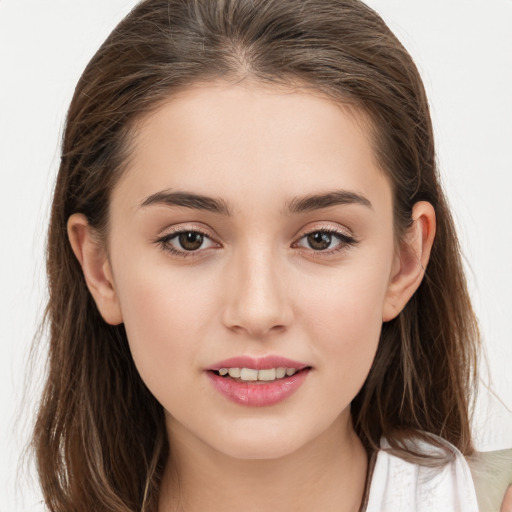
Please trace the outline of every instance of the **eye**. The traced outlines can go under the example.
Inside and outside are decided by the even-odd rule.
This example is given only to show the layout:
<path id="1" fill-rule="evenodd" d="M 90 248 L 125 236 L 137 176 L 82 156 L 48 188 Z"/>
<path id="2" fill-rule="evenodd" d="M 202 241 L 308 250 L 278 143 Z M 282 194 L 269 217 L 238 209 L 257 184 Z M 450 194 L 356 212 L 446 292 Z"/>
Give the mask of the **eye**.
<path id="1" fill-rule="evenodd" d="M 333 253 L 344 249 L 357 243 L 353 237 L 339 231 L 322 229 L 322 230 L 311 231 L 302 236 L 294 246 L 304 248 L 317 252 Z"/>
<path id="2" fill-rule="evenodd" d="M 218 246 L 210 237 L 201 231 L 193 230 L 180 230 L 164 236 L 155 241 L 160 244 L 163 249 L 168 251 L 173 254 L 185 257 L 203 250 Z"/>
<path id="3" fill-rule="evenodd" d="M 195 251 L 201 248 L 204 242 L 206 237 L 202 233 L 191 231 L 181 232 L 174 236 L 171 240 L 175 241 L 179 245 L 181 249 L 188 251 Z"/>

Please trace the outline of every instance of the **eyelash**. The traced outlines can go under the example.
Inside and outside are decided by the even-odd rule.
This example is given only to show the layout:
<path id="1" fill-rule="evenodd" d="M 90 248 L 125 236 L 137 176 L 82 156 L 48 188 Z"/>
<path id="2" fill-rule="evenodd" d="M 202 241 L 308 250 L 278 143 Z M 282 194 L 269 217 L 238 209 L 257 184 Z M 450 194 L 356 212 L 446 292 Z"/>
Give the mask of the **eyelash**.
<path id="1" fill-rule="evenodd" d="M 304 232 L 291 246 L 295 248 L 304 249 L 313 257 L 319 257 L 332 255 L 349 249 L 359 243 L 355 238 L 339 230 L 328 227 L 324 227 Z M 198 257 L 202 251 L 209 249 L 185 250 L 187 249 L 179 250 L 169 244 L 172 240 L 183 234 L 198 234 L 214 243 L 217 243 L 209 234 L 202 230 L 197 228 L 190 229 L 180 229 L 160 237 L 155 240 L 162 250 L 176 256 L 183 258 L 192 257 Z M 318 250 L 302 247 L 298 245 L 300 241 L 309 236 L 318 233 L 326 234 L 337 238 L 339 242 L 335 248 L 327 250 Z"/>
<path id="2" fill-rule="evenodd" d="M 333 249 L 323 250 L 315 250 L 311 248 L 305 248 L 312 257 L 323 257 L 333 255 L 349 249 L 357 244 L 359 242 L 354 237 L 345 233 L 340 230 L 334 229 L 331 227 L 324 227 L 311 230 L 305 232 L 299 237 L 298 241 L 293 244 L 292 247 L 298 247 L 298 243 L 305 238 L 311 235 L 321 233 L 336 237 L 339 243 Z"/>
<path id="3" fill-rule="evenodd" d="M 182 234 L 189 234 L 191 233 L 200 235 L 204 238 L 216 243 L 212 237 L 209 234 L 202 230 L 194 227 L 190 229 L 179 229 L 154 240 L 160 247 L 164 251 L 176 256 L 184 258 L 191 257 L 197 257 L 202 250 L 178 250 L 169 243 Z"/>

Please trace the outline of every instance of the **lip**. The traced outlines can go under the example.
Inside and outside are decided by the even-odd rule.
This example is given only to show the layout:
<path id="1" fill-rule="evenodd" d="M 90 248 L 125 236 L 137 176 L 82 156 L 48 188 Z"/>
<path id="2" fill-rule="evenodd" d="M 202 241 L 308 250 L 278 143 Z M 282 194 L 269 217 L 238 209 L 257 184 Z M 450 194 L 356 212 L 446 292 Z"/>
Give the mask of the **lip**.
<path id="1" fill-rule="evenodd" d="M 213 365 L 206 369 L 206 374 L 214 388 L 227 399 L 237 404 L 252 407 L 262 407 L 274 405 L 283 401 L 293 394 L 301 387 L 310 371 L 311 367 L 303 363 L 279 356 L 270 355 L 260 358 L 255 358 L 243 356 L 227 359 Z M 257 381 L 240 381 L 221 376 L 213 372 L 223 368 L 250 368 L 259 370 L 278 367 L 295 368 L 298 372 L 291 376 L 269 382 Z"/>
<path id="2" fill-rule="evenodd" d="M 276 355 L 268 355 L 263 357 L 259 357 L 241 356 L 235 357 L 221 361 L 205 369 L 208 370 L 218 371 L 222 368 L 249 368 L 258 370 L 282 367 L 289 368 L 294 368 L 299 371 L 308 367 L 309 365 L 280 356 Z"/>

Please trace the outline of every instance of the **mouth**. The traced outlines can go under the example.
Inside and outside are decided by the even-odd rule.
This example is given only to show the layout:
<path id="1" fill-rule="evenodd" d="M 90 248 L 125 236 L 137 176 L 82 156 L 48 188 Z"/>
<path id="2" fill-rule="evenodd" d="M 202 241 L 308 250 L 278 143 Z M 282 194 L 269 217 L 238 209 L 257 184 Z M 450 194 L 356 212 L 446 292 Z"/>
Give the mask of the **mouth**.
<path id="1" fill-rule="evenodd" d="M 313 367 L 302 363 L 278 356 L 268 356 L 260 358 L 252 358 L 243 356 L 226 360 L 206 369 L 206 373 L 211 383 L 216 390 L 227 399 L 240 405 L 261 407 L 274 405 L 285 400 L 300 389 Z"/>
<path id="2" fill-rule="evenodd" d="M 312 367 L 306 366 L 300 369 L 292 367 L 282 367 L 259 369 L 242 367 L 244 368 L 233 367 L 229 368 L 221 368 L 217 370 L 209 370 L 214 374 L 224 378 L 240 382 L 255 383 L 264 383 L 284 380 L 297 374 L 298 373 L 308 370 Z"/>

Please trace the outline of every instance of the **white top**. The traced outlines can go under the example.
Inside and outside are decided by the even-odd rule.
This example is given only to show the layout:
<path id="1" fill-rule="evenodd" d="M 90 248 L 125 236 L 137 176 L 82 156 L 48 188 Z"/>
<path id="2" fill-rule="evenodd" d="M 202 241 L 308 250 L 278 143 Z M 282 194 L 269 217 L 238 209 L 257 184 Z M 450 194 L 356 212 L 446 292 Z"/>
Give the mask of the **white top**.
<path id="1" fill-rule="evenodd" d="M 373 472 L 369 493 L 366 512 L 478 512 L 477 499 L 473 482 L 469 467 L 463 455 L 452 445 L 446 441 L 437 438 L 453 455 L 453 459 L 448 463 L 439 467 L 432 468 L 418 465 L 404 460 L 385 451 L 390 446 L 384 438 L 381 442 L 382 450 L 378 452 Z M 441 449 L 423 441 L 415 441 L 414 447 L 423 453 L 435 455 Z"/>

